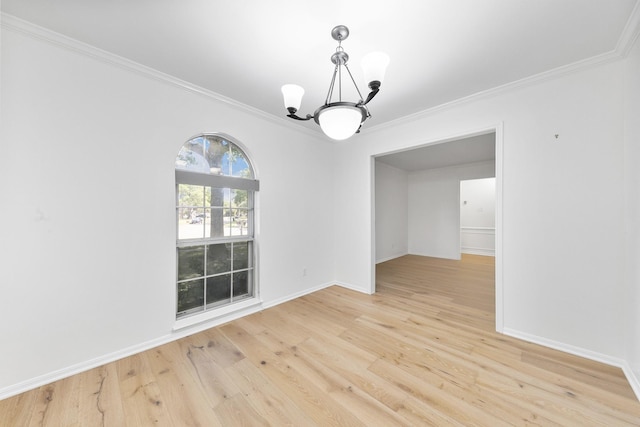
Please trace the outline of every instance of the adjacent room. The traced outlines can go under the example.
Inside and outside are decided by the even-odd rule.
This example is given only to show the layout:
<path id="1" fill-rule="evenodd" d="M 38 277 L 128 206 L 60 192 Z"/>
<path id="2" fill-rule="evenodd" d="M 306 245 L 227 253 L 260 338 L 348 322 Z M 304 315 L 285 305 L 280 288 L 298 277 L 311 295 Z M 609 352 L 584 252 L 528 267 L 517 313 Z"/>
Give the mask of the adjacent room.
<path id="1" fill-rule="evenodd" d="M 640 1 L 512 0 L 270 2 L 3 0 L 0 5 L 0 187 L 3 198 L 0 269 L 0 425 L 639 425 L 640 402 Z"/>

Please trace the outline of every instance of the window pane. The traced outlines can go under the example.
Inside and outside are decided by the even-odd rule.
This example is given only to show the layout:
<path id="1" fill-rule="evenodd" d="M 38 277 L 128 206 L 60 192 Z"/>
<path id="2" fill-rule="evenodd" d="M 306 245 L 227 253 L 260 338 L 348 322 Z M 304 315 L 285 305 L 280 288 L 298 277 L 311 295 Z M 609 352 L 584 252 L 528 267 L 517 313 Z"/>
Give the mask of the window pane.
<path id="1" fill-rule="evenodd" d="M 245 157 L 243 152 L 234 145 L 232 145 L 230 152 L 229 172 L 228 173 L 230 176 L 246 178 L 253 178 L 249 165 Z"/>
<path id="2" fill-rule="evenodd" d="M 177 208 L 177 219 L 178 239 L 183 239 L 188 233 L 188 227 L 186 227 L 189 221 L 191 208 Z"/>
<path id="3" fill-rule="evenodd" d="M 204 279 L 201 279 L 193 281 L 178 283 L 178 314 L 200 307 L 204 307 Z"/>
<path id="4" fill-rule="evenodd" d="M 226 188 L 216 188 L 206 187 L 210 192 L 210 197 L 207 205 L 213 207 L 228 207 L 228 204 L 230 196 L 230 189 Z"/>
<path id="5" fill-rule="evenodd" d="M 205 216 L 203 208 L 179 208 L 178 229 L 178 239 L 186 239 L 203 238 L 204 234 L 204 226 Z"/>
<path id="6" fill-rule="evenodd" d="M 178 248 L 178 281 L 204 276 L 204 246 L 194 247 Z"/>
<path id="7" fill-rule="evenodd" d="M 231 189 L 231 208 L 248 208 L 248 194 L 247 190 L 243 190 Z"/>
<path id="8" fill-rule="evenodd" d="M 249 294 L 249 288 L 248 281 L 249 271 L 242 271 L 244 272 L 233 273 L 233 292 L 234 298 L 237 298 Z"/>
<path id="9" fill-rule="evenodd" d="M 233 248 L 233 270 L 238 270 L 248 268 L 250 265 L 249 259 L 250 253 L 250 246 L 251 246 L 249 242 L 244 242 L 240 243 L 234 243 Z"/>
<path id="10" fill-rule="evenodd" d="M 228 151 L 228 147 L 229 143 L 216 136 L 207 136 L 205 144 L 205 156 L 210 168 L 209 174 L 218 175 L 222 175 L 223 157 Z"/>
<path id="11" fill-rule="evenodd" d="M 205 209 L 205 213 L 203 217 L 203 227 L 204 237 L 206 238 L 211 237 L 211 229 L 212 231 L 211 222 L 211 212 L 209 209 Z"/>
<path id="12" fill-rule="evenodd" d="M 231 227 L 233 219 L 232 216 L 232 211 L 229 209 L 224 209 L 224 214 L 223 212 L 224 218 L 224 236 L 227 237 L 231 236 Z"/>
<path id="13" fill-rule="evenodd" d="M 209 164 L 203 154 L 202 144 L 200 142 L 203 138 L 196 138 L 186 143 L 181 149 L 177 156 L 175 164 L 177 169 L 183 169 L 203 173 L 209 173 Z"/>
<path id="14" fill-rule="evenodd" d="M 207 275 L 218 274 L 231 271 L 231 243 L 227 243 L 223 244 L 207 245 Z"/>
<path id="15" fill-rule="evenodd" d="M 179 184 L 178 193 L 178 206 L 186 206 L 201 207 L 205 206 L 205 191 L 210 193 L 210 189 L 207 187 L 194 185 L 184 184 Z"/>
<path id="16" fill-rule="evenodd" d="M 231 236 L 243 236 L 249 234 L 248 229 L 248 211 L 245 209 L 236 209 L 236 214 L 232 217 L 231 226 Z"/>
<path id="17" fill-rule="evenodd" d="M 225 211 L 221 208 L 215 208 L 208 210 L 209 216 L 205 230 L 205 237 L 222 237 L 226 235 L 225 230 L 225 220 L 224 215 Z"/>
<path id="18" fill-rule="evenodd" d="M 230 302 L 231 290 L 231 273 L 226 275 L 206 278 L 207 289 L 206 293 L 207 299 L 207 305 L 225 302 Z"/>

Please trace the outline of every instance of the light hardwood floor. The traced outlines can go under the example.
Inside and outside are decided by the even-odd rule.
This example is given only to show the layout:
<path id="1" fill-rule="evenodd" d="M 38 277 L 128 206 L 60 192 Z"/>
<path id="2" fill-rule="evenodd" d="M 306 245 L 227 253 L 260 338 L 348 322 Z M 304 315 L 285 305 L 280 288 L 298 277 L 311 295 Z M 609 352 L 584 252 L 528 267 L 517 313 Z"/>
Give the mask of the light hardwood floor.
<path id="1" fill-rule="evenodd" d="M 286 426 L 414 426 L 483 425 L 640 426 L 640 405 L 619 369 L 494 333 L 494 267 L 492 257 L 466 256 L 460 261 L 408 256 L 377 265 L 377 294 L 369 296 L 334 286 L 233 322 L 39 388 L 0 402 L 0 426 Z"/>

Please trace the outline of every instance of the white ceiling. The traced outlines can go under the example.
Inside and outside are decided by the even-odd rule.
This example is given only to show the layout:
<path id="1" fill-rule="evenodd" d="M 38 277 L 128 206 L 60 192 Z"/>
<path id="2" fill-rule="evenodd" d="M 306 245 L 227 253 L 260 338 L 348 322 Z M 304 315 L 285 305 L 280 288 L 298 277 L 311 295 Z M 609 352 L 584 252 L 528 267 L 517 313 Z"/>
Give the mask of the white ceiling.
<path id="1" fill-rule="evenodd" d="M 351 58 L 350 65 L 365 97 L 367 88 L 361 81 L 360 59 L 370 51 L 381 50 L 390 54 L 391 61 L 381 92 L 369 105 L 372 116 L 362 130 L 470 95 L 566 65 L 614 51 L 638 0 L 295 0 L 54 0 L 1 0 L 2 11 L 205 88 L 278 117 L 286 115 L 279 87 L 286 83 L 298 83 L 306 89 L 300 114 L 311 113 L 324 102 L 333 68 L 329 59 L 337 45 L 329 34 L 334 25 L 343 24 L 350 28 L 351 36 L 342 45 Z M 314 122 L 291 122 L 291 126 L 317 127 Z"/>

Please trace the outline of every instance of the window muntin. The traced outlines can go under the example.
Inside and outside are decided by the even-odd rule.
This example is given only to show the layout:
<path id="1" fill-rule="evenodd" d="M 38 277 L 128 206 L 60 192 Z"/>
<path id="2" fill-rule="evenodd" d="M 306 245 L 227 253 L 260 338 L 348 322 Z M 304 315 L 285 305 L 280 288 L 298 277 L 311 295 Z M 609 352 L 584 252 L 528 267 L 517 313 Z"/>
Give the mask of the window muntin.
<path id="1" fill-rule="evenodd" d="M 253 297 L 255 292 L 254 226 L 254 195 L 258 188 L 250 163 L 243 151 L 234 143 L 218 135 L 202 135 L 189 140 L 181 149 L 176 159 L 177 268 L 177 314 L 178 318 Z"/>

